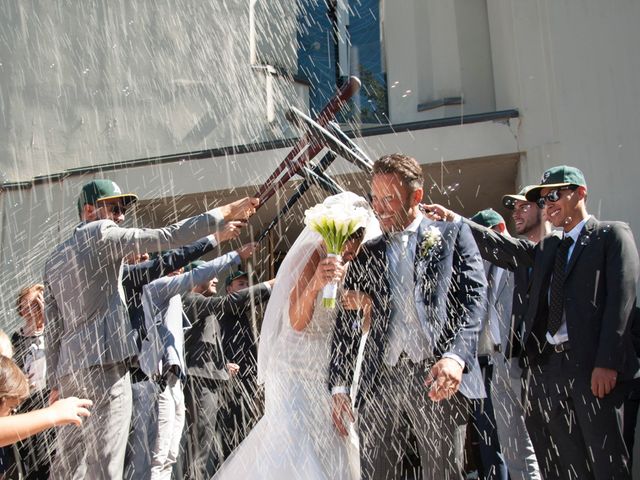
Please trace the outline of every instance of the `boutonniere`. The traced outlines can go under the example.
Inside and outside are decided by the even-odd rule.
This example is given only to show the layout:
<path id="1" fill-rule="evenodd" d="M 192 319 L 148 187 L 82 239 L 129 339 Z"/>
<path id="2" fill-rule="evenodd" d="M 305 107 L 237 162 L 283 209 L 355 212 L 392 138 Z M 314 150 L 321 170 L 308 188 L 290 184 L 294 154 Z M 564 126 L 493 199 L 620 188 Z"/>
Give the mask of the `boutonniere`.
<path id="1" fill-rule="evenodd" d="M 442 236 L 441 232 L 439 228 L 432 225 L 433 226 L 429 226 L 423 234 L 423 239 L 420 246 L 420 250 L 421 256 L 425 257 L 429 255 L 434 249 L 440 245 L 442 240 Z"/>

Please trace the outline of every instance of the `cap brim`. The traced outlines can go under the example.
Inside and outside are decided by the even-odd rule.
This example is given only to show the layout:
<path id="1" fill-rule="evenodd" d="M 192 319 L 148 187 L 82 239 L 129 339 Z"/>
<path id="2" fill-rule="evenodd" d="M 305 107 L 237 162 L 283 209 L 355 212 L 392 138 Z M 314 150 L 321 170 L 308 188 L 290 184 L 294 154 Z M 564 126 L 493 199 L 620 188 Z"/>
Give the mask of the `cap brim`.
<path id="1" fill-rule="evenodd" d="M 532 202 L 537 202 L 541 196 L 540 191 L 545 188 L 555 188 L 572 185 L 571 183 L 563 182 L 564 183 L 546 184 L 542 185 L 538 185 L 529 190 L 526 194 L 526 200 Z"/>
<path id="2" fill-rule="evenodd" d="M 504 195 L 502 198 L 502 203 L 505 208 L 510 209 L 510 210 L 514 208 L 513 202 L 518 201 L 528 201 L 525 196 L 516 194 L 511 194 L 513 195 Z"/>
<path id="3" fill-rule="evenodd" d="M 134 194 L 122 194 L 120 195 L 115 195 L 106 197 L 102 197 L 96 200 L 98 202 L 106 201 L 116 199 L 122 199 L 124 206 L 134 203 L 138 200 L 138 196 Z"/>

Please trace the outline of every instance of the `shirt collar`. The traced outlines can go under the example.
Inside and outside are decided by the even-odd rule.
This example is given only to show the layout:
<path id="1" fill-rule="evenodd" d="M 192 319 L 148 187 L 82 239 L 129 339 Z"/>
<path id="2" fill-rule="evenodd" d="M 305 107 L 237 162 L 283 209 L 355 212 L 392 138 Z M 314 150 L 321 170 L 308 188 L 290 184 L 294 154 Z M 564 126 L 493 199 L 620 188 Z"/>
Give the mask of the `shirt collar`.
<path id="1" fill-rule="evenodd" d="M 571 230 L 569 232 L 565 232 L 563 236 L 563 238 L 570 237 L 572 238 L 574 244 L 576 244 L 578 240 L 578 238 L 587 221 L 589 220 L 591 216 L 587 215 L 588 216 L 584 219 Z"/>
<path id="2" fill-rule="evenodd" d="M 420 225 L 425 217 L 421 214 L 423 213 L 418 213 L 418 214 L 414 220 L 406 227 L 402 233 L 416 233 L 418 230 Z"/>

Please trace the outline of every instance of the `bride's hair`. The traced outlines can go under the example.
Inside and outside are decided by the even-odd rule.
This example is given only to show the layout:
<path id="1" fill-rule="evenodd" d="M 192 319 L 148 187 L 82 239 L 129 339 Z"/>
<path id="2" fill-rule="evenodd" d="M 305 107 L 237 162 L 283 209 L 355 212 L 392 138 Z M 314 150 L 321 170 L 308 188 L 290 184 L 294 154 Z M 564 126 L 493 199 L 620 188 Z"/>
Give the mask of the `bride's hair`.
<path id="1" fill-rule="evenodd" d="M 348 237 L 348 241 L 356 240 L 360 240 L 364 238 L 365 232 L 365 227 L 360 227 Z"/>

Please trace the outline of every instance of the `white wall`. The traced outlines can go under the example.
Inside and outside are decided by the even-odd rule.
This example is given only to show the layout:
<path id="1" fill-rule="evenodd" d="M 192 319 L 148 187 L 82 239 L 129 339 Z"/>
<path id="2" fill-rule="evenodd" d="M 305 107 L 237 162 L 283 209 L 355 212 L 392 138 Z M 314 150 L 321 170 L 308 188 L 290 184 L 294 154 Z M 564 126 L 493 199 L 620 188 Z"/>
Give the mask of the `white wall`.
<path id="1" fill-rule="evenodd" d="M 560 164 L 575 165 L 584 171 L 589 187 L 589 210 L 600 218 L 625 220 L 630 223 L 638 240 L 640 236 L 640 211 L 637 207 L 640 197 L 637 185 L 640 175 L 640 31 L 640 2 L 629 0 L 606 2 L 598 0 L 488 0 L 496 94 L 497 108 L 517 107 L 521 113 L 521 124 L 518 134 L 519 148 L 527 154 L 521 164 L 520 183 L 536 182 L 547 167 Z"/>
<path id="2" fill-rule="evenodd" d="M 295 9 L 289 8 L 292 0 L 258 1 L 254 13 L 254 31 L 250 27 L 250 2 L 184 0 L 178 3 L 171 0 L 111 1 L 90 0 L 75 2 L 25 0 L 21 2 L 5 2 L 0 12 L 0 123 L 0 180 L 18 181 L 71 168 L 266 140 L 291 135 L 282 115 L 273 115 L 296 96 L 292 82 L 265 82 L 265 70 L 252 68 L 250 36 L 253 32 L 260 63 L 271 63 L 292 71 L 295 66 Z M 276 106 L 275 110 L 269 110 L 268 100 Z"/>

